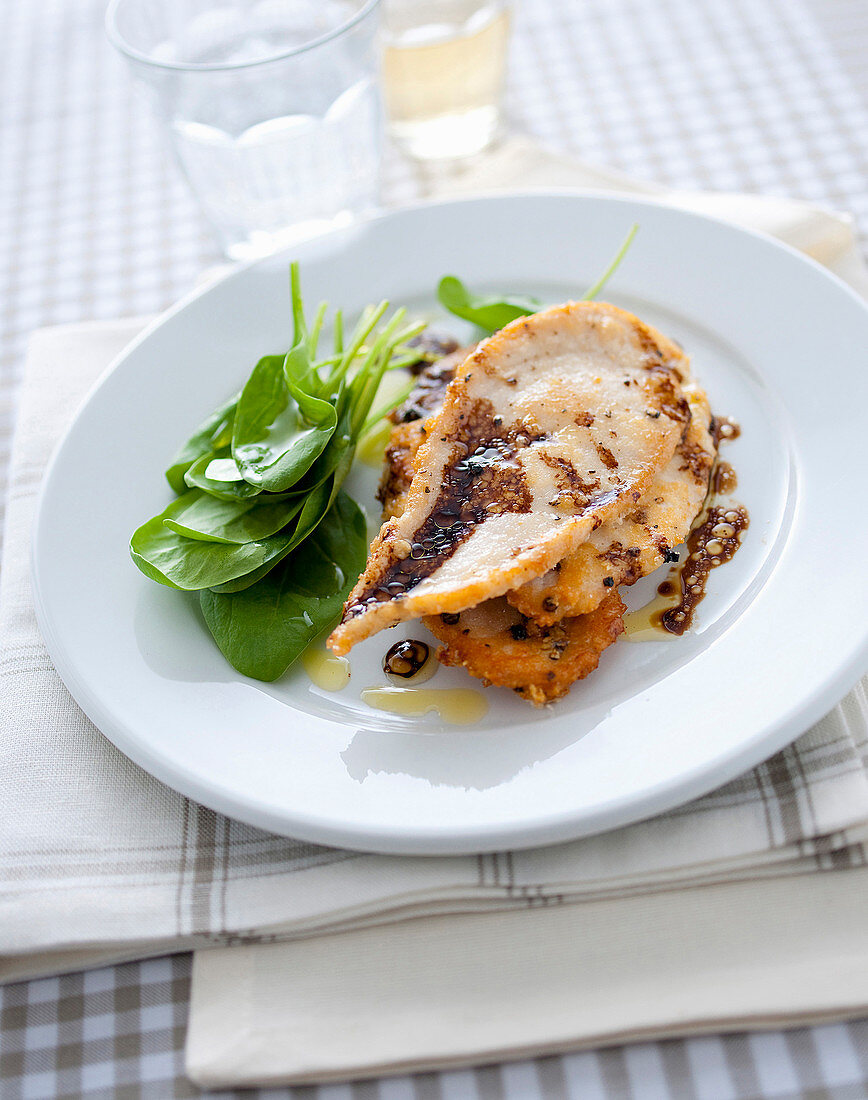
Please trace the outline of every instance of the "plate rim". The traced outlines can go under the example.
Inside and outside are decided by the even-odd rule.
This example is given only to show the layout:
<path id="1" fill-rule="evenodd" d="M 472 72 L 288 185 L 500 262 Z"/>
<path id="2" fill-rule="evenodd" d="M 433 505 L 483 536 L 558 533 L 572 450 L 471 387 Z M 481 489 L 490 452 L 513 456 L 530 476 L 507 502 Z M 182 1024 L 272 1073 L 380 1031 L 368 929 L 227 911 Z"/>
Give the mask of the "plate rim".
<path id="1" fill-rule="evenodd" d="M 217 811 L 275 833 L 311 842 L 382 854 L 443 856 L 537 847 L 597 834 L 656 816 L 719 787 L 786 746 L 817 721 L 856 684 L 868 665 L 868 631 L 857 650 L 797 705 L 787 709 L 758 736 L 715 760 L 715 765 L 701 764 L 636 795 L 613 799 L 577 820 L 581 806 L 570 816 L 560 811 L 548 816 L 537 813 L 534 824 L 522 823 L 520 836 L 513 826 L 466 823 L 452 830 L 448 825 L 436 833 L 423 829 L 354 828 L 350 833 L 330 817 L 284 810 L 281 814 L 251 802 L 212 780 L 205 780 L 178 763 L 166 763 L 105 708 L 98 695 L 81 678 L 56 634 L 39 580 L 39 543 L 50 482 L 67 441 L 88 404 L 124 361 L 168 321 L 218 286 L 244 276 L 250 269 L 294 257 L 304 260 L 305 250 L 348 233 L 344 227 L 232 267 L 201 283 L 152 320 L 116 355 L 87 391 L 57 443 L 44 470 L 34 510 L 30 554 L 30 569 L 36 618 L 55 669 L 75 701 L 104 736 L 135 763 L 173 789 Z M 506 193 L 498 192 L 441 200 L 426 200 L 379 213 L 354 224 L 349 233 L 365 230 L 375 223 L 434 208 L 542 200 L 553 197 L 570 200 L 595 199 L 609 204 L 661 208 L 680 218 L 723 225 L 732 232 L 750 237 L 815 270 L 868 314 L 868 302 L 836 274 L 806 254 L 768 234 L 654 198 L 591 189 L 539 188 Z"/>

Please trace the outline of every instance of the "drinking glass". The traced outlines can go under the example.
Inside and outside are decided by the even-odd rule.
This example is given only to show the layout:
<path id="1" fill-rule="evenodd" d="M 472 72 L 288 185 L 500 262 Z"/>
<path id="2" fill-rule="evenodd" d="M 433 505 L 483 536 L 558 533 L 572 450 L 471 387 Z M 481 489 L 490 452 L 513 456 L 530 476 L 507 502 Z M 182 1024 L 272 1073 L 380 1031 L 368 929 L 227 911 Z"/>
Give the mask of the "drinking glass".
<path id="1" fill-rule="evenodd" d="M 494 140 L 499 130 L 510 21 L 509 4 L 503 0 L 384 0 L 383 37 L 383 75 L 384 95 L 392 138 L 410 155 L 427 160 L 469 156 L 482 150 Z"/>
<path id="2" fill-rule="evenodd" d="M 379 185 L 381 111 L 378 88 L 378 0 L 114 0 L 106 13 L 108 38 L 126 57 L 166 127 L 179 165 L 229 256 L 238 260 L 262 255 L 327 228 L 346 223 L 376 207 Z"/>

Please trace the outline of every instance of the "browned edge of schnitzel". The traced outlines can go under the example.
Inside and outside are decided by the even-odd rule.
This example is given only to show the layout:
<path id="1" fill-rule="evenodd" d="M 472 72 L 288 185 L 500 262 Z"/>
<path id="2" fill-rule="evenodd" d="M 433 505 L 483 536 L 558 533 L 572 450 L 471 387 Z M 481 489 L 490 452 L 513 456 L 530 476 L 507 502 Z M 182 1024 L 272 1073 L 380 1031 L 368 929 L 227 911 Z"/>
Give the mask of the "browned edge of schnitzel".
<path id="1" fill-rule="evenodd" d="M 482 633 L 473 619 L 473 612 L 485 614 L 488 609 L 484 604 L 468 613 L 426 616 L 422 622 L 444 645 L 438 652 L 438 659 L 446 666 L 463 667 L 473 676 L 488 684 L 509 688 L 521 697 L 538 706 L 551 702 L 566 695 L 574 683 L 586 677 L 597 668 L 602 652 L 615 642 L 624 629 L 623 616 L 626 608 L 618 593 L 613 590 L 592 613 L 563 620 L 551 626 L 544 626 L 513 611 L 514 621 L 489 634 Z M 502 608 L 490 609 L 500 620 Z M 488 603 L 508 606 L 502 599 Z"/>

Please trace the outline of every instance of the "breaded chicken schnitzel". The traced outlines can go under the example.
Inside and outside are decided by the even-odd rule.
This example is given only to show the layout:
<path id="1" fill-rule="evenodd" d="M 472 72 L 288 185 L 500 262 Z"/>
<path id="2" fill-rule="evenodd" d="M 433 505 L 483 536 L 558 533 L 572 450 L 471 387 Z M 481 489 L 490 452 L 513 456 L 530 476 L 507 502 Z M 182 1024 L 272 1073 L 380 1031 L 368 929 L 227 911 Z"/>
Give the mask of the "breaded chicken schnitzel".
<path id="1" fill-rule="evenodd" d="M 367 567 L 346 604 L 343 622 L 329 637 L 329 647 L 339 654 L 386 626 L 428 614 L 459 612 L 539 578 L 581 546 L 598 527 L 634 508 L 659 472 L 669 463 L 690 419 L 690 407 L 681 387 L 687 379 L 687 360 L 678 347 L 628 312 L 600 303 L 579 301 L 516 320 L 480 344 L 462 364 L 446 391 L 442 409 L 427 422 L 427 436 L 418 453 L 403 512 L 385 522 L 372 546 Z"/>

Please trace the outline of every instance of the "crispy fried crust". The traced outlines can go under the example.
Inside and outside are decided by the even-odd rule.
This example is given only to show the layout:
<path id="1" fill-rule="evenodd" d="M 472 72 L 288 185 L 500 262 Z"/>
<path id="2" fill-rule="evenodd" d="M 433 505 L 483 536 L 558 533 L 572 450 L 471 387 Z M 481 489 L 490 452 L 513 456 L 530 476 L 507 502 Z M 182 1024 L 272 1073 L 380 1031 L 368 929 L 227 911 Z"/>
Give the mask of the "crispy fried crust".
<path id="1" fill-rule="evenodd" d="M 471 675 L 493 685 L 509 688 L 538 707 L 564 696 L 575 682 L 587 676 L 597 668 L 601 653 L 623 633 L 624 605 L 617 592 L 611 591 L 593 613 L 563 620 L 553 626 L 542 626 L 520 615 L 501 597 L 457 615 L 426 616 L 422 621 L 444 645 L 437 656 L 444 665 L 464 667 Z"/>
<path id="2" fill-rule="evenodd" d="M 453 350 L 416 371 L 416 385 L 402 405 L 398 406 L 390 415 L 391 422 L 398 424 L 421 420 L 437 412 L 442 405 L 446 388 L 454 377 L 456 370 L 475 349 L 475 344 Z"/>
<path id="3" fill-rule="evenodd" d="M 412 481 L 416 454 L 425 439 L 425 430 L 420 419 L 407 423 L 399 423 L 393 428 L 385 453 L 385 461 L 377 498 L 383 506 L 382 522 L 394 517 L 400 516 L 403 511 L 407 492 Z"/>

